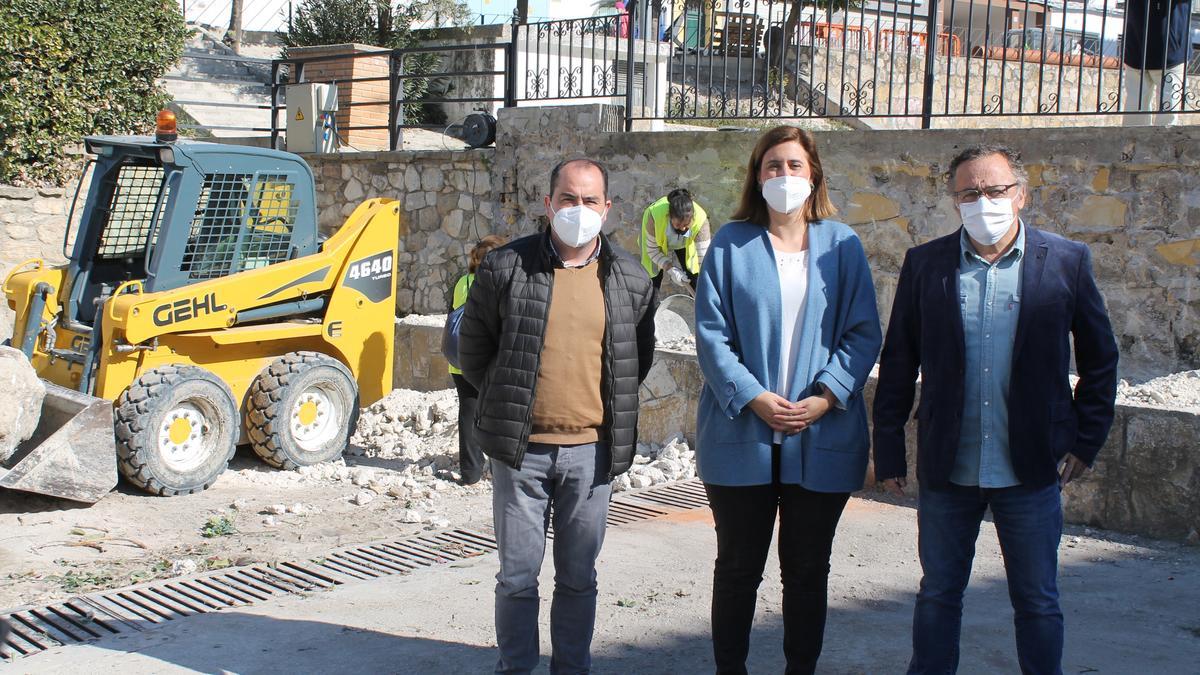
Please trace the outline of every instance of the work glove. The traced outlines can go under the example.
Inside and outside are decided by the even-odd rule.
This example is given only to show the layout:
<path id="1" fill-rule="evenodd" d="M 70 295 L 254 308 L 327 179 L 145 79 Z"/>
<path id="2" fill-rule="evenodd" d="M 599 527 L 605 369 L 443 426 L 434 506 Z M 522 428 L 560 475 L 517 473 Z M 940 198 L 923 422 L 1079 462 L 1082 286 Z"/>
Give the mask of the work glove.
<path id="1" fill-rule="evenodd" d="M 672 267 L 667 272 L 669 278 L 676 285 L 685 287 L 689 286 L 689 278 L 685 271 L 677 267 Z"/>

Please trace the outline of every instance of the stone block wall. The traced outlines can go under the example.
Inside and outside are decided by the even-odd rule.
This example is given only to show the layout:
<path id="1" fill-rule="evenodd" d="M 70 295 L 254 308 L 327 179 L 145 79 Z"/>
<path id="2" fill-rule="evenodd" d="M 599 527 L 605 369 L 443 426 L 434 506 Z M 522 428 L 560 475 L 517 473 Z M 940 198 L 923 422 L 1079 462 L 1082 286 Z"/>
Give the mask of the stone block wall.
<path id="1" fill-rule="evenodd" d="M 27 259 L 41 257 L 49 264 L 59 264 L 65 262 L 62 251 L 68 209 L 75 194 L 75 183 L 63 188 L 32 188 L 0 186 L 0 281 L 14 266 Z M 0 340 L 12 337 L 14 314 L 9 308 L 6 301 L 0 297 Z M 79 209 L 87 198 L 82 193 L 79 198 Z"/>
<path id="2" fill-rule="evenodd" d="M 900 266 L 908 248 L 954 231 L 960 221 L 945 190 L 944 173 L 952 156 L 966 145 L 984 141 L 1008 144 L 1023 156 L 1030 178 L 1029 202 L 1023 215 L 1030 224 L 1090 245 L 1097 279 L 1106 299 L 1122 353 L 1121 376 L 1138 380 L 1200 366 L 1200 202 L 1200 127 L 1159 128 L 846 131 L 818 132 L 817 138 L 838 218 L 857 229 L 872 265 L 881 315 L 887 321 Z M 464 252 L 471 240 L 491 232 L 515 237 L 546 226 L 543 202 L 553 164 L 564 158 L 590 156 L 607 163 L 613 205 L 604 230 L 629 251 L 638 251 L 637 228 L 644 207 L 676 186 L 689 188 L 717 224 L 726 222 L 735 207 L 757 132 L 735 131 L 620 132 L 620 110 L 606 105 L 502 109 L 496 149 L 424 153 L 406 152 L 314 157 L 323 227 L 334 228 L 363 196 L 395 196 L 405 202 L 406 228 L 397 310 L 402 314 L 445 312 L 448 288 L 465 268 Z"/>
<path id="3" fill-rule="evenodd" d="M 420 391 L 433 391 L 450 388 L 454 386 L 448 370 L 448 363 L 441 351 L 441 340 L 445 315 L 415 315 L 411 317 L 397 319 L 395 327 L 395 354 L 392 387 L 396 389 L 410 389 Z"/>
<path id="4" fill-rule="evenodd" d="M 1106 299 L 1122 353 L 1121 376 L 1139 379 L 1200 367 L 1200 225 L 1200 127 L 1159 128 L 833 131 L 816 134 L 838 219 L 853 226 L 862 239 L 873 268 L 881 317 L 887 320 L 901 263 L 908 248 L 954 231 L 960 222 L 946 191 L 944 175 L 951 157 L 964 147 L 977 142 L 1007 143 L 1023 156 L 1030 178 L 1029 200 L 1023 216 L 1035 226 L 1090 245 L 1094 271 Z M 591 156 L 609 167 L 612 207 L 605 230 L 627 249 L 637 251 L 637 223 L 645 206 L 675 187 L 689 187 L 715 223 L 724 223 L 735 208 L 745 173 L 745 163 L 759 134 L 745 131 L 611 132 L 615 110 L 602 106 L 502 110 L 495 170 L 503 188 L 499 198 L 505 228 L 528 232 L 545 223 L 542 201 L 551 167 L 562 157 Z"/>
<path id="5" fill-rule="evenodd" d="M 852 225 L 862 239 L 873 268 L 880 311 L 886 322 L 903 253 L 910 247 L 956 230 L 958 217 L 945 191 L 944 173 L 951 157 L 964 146 L 981 141 L 1007 143 L 1023 155 L 1031 181 L 1025 216 L 1029 223 L 1090 245 L 1095 273 L 1107 303 L 1122 352 L 1121 375 L 1136 380 L 1200 367 L 1200 199 L 1200 127 L 1159 128 L 833 131 L 816 134 L 839 219 Z M 612 207 L 605 229 L 624 248 L 637 252 L 637 225 L 644 207 L 676 186 L 689 187 L 715 223 L 724 223 L 734 209 L 757 132 L 727 131 L 620 132 L 620 108 L 600 105 L 502 109 L 495 149 L 360 153 L 308 156 L 315 170 L 321 229 L 329 233 L 365 198 L 379 196 L 398 198 L 403 204 L 403 232 L 397 278 L 399 314 L 445 312 L 452 284 L 465 271 L 467 250 L 479 237 L 493 232 L 511 237 L 532 232 L 546 224 L 543 202 L 552 166 L 565 157 L 591 156 L 609 166 Z M 0 266 L 34 254 L 57 256 L 72 187 L 62 190 L 7 189 L 0 196 Z M 11 319 L 0 325 L 3 335 L 11 330 Z"/>
<path id="6" fill-rule="evenodd" d="M 396 262 L 397 306 L 398 314 L 446 312 L 454 283 L 466 269 L 466 255 L 480 237 L 508 228 L 497 228 L 499 209 L 494 194 L 493 149 L 452 151 L 410 151 L 306 156 L 316 175 L 319 228 L 326 233 L 336 230 L 359 203 L 370 198 L 385 197 L 399 200 L 402 206 L 400 251 Z"/>

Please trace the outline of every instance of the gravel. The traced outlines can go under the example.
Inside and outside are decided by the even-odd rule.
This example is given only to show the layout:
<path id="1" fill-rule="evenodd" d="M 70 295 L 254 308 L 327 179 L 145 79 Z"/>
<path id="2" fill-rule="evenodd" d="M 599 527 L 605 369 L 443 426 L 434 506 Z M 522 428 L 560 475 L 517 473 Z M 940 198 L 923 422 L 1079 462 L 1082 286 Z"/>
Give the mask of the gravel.
<path id="1" fill-rule="evenodd" d="M 299 469 L 295 474 L 302 481 L 317 481 L 346 484 L 346 501 L 359 506 L 365 506 L 381 499 L 386 502 L 398 502 L 402 507 L 396 517 L 402 523 L 438 523 L 444 520 L 435 513 L 439 504 L 448 507 L 462 496 L 490 491 L 490 481 L 482 481 L 469 487 L 459 484 L 458 460 L 457 397 L 453 389 L 430 392 L 397 389 L 380 401 L 362 411 L 350 447 L 342 460 Z M 614 481 L 614 491 L 648 487 L 672 481 L 690 479 L 696 475 L 695 454 L 682 438 L 676 437 L 663 447 L 640 443 L 631 470 Z M 305 513 L 303 505 L 286 506 L 281 504 L 264 509 L 268 514 Z"/>
<path id="2" fill-rule="evenodd" d="M 1200 413 L 1200 370 L 1190 370 L 1163 376 L 1138 385 L 1132 385 L 1123 379 L 1118 386 L 1118 402 L 1125 405 L 1175 409 L 1196 413 Z"/>
<path id="3" fill-rule="evenodd" d="M 447 314 L 434 314 L 430 315 L 416 314 L 411 314 L 406 316 L 396 318 L 396 324 L 401 325 L 431 327 L 429 326 L 442 327 L 445 325 Z"/>

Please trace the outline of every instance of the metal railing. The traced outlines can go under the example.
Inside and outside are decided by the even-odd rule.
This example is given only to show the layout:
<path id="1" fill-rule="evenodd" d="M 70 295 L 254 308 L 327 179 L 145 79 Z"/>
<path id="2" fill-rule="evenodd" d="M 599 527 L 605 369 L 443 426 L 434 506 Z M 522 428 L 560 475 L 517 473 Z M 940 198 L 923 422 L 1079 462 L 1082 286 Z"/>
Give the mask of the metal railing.
<path id="1" fill-rule="evenodd" d="M 1152 115 L 1157 123 L 1200 112 L 1200 15 L 1189 26 L 1190 3 L 1129 3 L 1129 20 L 1114 0 L 1056 0 L 1039 4 L 1018 0 L 870 0 L 711 0 L 673 2 L 631 1 L 629 14 L 535 23 L 515 27 L 518 101 L 606 98 L 626 101 L 627 128 L 635 120 L 665 120 L 781 118 L 914 118 L 927 128 L 936 117 L 993 117 L 1039 115 Z M 1179 10 L 1157 15 L 1159 5 Z M 1153 37 L 1161 32 L 1172 36 L 1167 42 Z"/>
<path id="2" fill-rule="evenodd" d="M 429 118 L 429 107 L 442 105 L 456 122 L 472 109 L 545 102 L 597 101 L 623 104 L 626 130 L 637 121 L 764 120 L 807 118 L 859 118 L 930 127 L 934 119 L 1077 116 L 1102 122 L 1170 123 L 1200 119 L 1200 17 L 1195 29 L 1183 23 L 1196 0 L 1161 4 L 1182 9 L 1167 15 L 1153 14 L 1158 4 L 1128 2 L 1130 17 L 1112 0 L 1053 0 L 1038 5 L 1022 0 L 711 0 L 676 2 L 638 0 L 626 14 L 518 24 L 514 18 L 510 37 L 492 43 L 425 45 L 400 49 L 290 57 L 259 64 L 270 69 L 269 104 L 213 104 L 270 110 L 270 125 L 246 129 L 269 133 L 277 146 L 284 127 L 280 120 L 287 85 L 297 82 L 332 82 L 340 87 L 336 129 L 345 146 L 356 147 L 353 137 L 376 133 L 375 149 L 399 149 L 405 128 L 446 129 L 445 121 Z M 1170 40 L 1142 40 L 1139 35 L 1159 31 L 1172 36 Z"/>
<path id="3" fill-rule="evenodd" d="M 271 105 L 264 103 L 249 103 L 244 100 L 251 97 L 244 97 L 238 101 L 191 98 L 177 98 L 172 102 L 187 114 L 178 125 L 180 129 L 195 133 L 212 135 L 216 132 L 237 133 L 247 135 L 260 135 L 271 131 L 270 127 L 262 126 L 262 122 L 242 124 L 214 124 L 206 119 L 208 111 L 237 110 L 258 111 L 271 110 Z M 185 66 L 182 74 L 168 75 L 168 79 L 222 86 L 238 87 L 255 86 L 257 80 L 272 70 L 273 62 L 269 59 L 256 58 L 230 54 L 211 54 L 196 52 L 185 52 L 181 58 L 180 65 L 202 68 L 206 66 L 227 67 L 233 70 L 245 70 L 248 74 L 239 80 L 236 76 L 223 78 L 201 75 L 189 75 Z M 263 120 L 258 114 L 249 113 L 239 119 Z"/>

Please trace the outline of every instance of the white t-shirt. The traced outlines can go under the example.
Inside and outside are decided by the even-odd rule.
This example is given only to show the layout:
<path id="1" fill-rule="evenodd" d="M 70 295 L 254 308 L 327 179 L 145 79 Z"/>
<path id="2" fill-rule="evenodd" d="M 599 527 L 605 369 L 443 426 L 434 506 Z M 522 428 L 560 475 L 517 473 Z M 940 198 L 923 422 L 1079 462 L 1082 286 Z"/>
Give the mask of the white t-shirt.
<path id="1" fill-rule="evenodd" d="M 775 252 L 781 293 L 782 313 L 781 357 L 775 393 L 787 399 L 792 383 L 792 377 L 801 338 L 804 310 L 806 303 L 809 259 L 807 250 L 799 252 Z M 774 443 L 781 443 L 783 439 L 783 432 L 774 432 Z"/>

